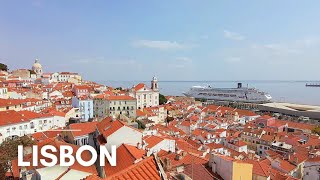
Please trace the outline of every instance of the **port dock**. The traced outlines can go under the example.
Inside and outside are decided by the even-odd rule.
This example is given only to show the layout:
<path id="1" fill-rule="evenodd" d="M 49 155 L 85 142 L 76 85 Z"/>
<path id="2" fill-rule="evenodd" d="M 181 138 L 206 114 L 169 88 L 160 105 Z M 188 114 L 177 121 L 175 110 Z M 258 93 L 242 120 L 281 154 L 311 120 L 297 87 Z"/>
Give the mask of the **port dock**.
<path id="1" fill-rule="evenodd" d="M 320 83 L 306 83 L 306 85 L 304 86 L 309 87 L 320 87 Z"/>

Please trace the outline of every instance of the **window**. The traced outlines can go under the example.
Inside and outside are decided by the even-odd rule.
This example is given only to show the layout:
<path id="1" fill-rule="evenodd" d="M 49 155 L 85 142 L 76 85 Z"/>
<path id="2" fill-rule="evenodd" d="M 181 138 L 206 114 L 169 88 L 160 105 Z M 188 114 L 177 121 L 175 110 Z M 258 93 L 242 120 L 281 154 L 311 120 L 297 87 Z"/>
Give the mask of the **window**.
<path id="1" fill-rule="evenodd" d="M 145 94 L 144 94 L 144 98 L 145 100 L 147 95 Z"/>
<path id="2" fill-rule="evenodd" d="M 30 128 L 33 129 L 34 127 L 34 123 L 32 121 L 30 124 Z"/>

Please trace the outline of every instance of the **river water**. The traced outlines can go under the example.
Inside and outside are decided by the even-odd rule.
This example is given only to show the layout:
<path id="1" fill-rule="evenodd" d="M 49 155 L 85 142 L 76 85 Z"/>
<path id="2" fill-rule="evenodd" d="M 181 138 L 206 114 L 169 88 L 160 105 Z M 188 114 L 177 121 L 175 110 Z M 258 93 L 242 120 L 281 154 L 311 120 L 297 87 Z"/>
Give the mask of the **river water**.
<path id="1" fill-rule="evenodd" d="M 298 81 L 242 81 L 243 86 L 254 87 L 262 91 L 267 92 L 273 97 L 272 101 L 279 102 L 286 102 L 304 104 L 316 105 L 320 105 L 320 87 L 305 87 L 306 82 Z M 238 82 L 234 81 L 159 81 L 160 94 L 169 95 L 182 95 L 182 92 L 188 91 L 190 87 L 197 85 L 211 85 L 212 87 L 223 88 L 227 88 L 236 87 Z M 136 84 L 141 82 L 145 83 L 150 87 L 150 81 L 101 81 L 99 83 L 114 87 L 122 87 L 126 88 L 131 87 Z"/>

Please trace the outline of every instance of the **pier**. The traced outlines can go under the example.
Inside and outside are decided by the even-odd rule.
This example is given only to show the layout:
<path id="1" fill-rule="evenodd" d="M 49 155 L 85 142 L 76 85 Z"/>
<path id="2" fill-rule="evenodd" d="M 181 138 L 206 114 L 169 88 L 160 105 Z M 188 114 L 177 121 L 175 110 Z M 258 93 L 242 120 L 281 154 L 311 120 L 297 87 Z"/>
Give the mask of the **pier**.
<path id="1" fill-rule="evenodd" d="M 308 87 L 320 87 L 320 83 L 310 83 L 308 84 L 307 82 L 305 86 Z"/>

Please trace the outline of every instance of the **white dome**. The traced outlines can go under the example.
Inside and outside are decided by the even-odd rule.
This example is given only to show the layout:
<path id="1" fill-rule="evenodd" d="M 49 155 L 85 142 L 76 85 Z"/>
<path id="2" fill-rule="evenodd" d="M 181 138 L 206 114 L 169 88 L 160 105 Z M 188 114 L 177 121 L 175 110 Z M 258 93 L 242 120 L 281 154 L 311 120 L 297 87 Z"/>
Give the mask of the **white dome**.
<path id="1" fill-rule="evenodd" d="M 153 79 L 153 81 L 157 81 L 157 77 L 154 76 Z"/>
<path id="2" fill-rule="evenodd" d="M 35 69 L 41 69 L 42 67 L 42 65 L 40 64 L 38 59 L 36 59 L 35 62 L 32 67 L 33 71 Z"/>

